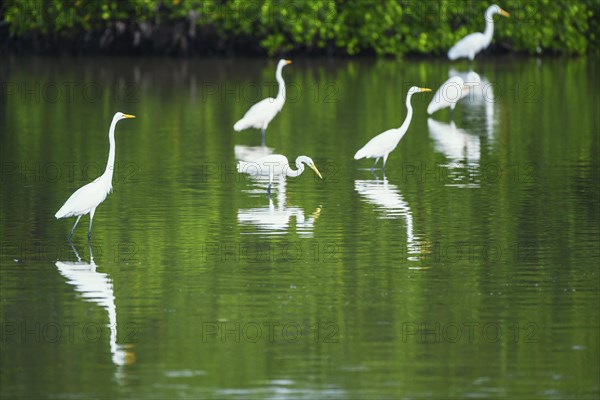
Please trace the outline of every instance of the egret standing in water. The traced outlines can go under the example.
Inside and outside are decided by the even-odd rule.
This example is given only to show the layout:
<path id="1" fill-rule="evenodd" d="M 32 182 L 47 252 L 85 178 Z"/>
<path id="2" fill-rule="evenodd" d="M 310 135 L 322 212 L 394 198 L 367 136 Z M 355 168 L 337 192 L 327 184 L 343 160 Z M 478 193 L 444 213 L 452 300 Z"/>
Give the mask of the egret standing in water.
<path id="1" fill-rule="evenodd" d="M 111 123 L 109 131 L 109 155 L 105 171 L 100 177 L 80 188 L 70 196 L 63 206 L 59 209 L 55 215 L 56 219 L 78 216 L 69 236 L 69 241 L 73 234 L 74 230 L 82 215 L 90 213 L 90 222 L 88 232 L 88 240 L 91 239 L 92 222 L 96 208 L 105 200 L 107 196 L 112 190 L 112 181 L 115 158 L 115 138 L 114 136 L 116 124 L 122 119 L 135 118 L 135 116 L 117 112 L 114 116 Z"/>
<path id="2" fill-rule="evenodd" d="M 408 111 L 404 121 L 400 128 L 390 129 L 374 137 L 354 155 L 354 159 L 356 160 L 364 158 L 375 158 L 375 162 L 371 168 L 372 172 L 379 159 L 383 157 L 383 165 L 382 169 L 385 174 L 385 165 L 390 152 L 394 150 L 407 131 L 411 121 L 413 113 L 413 111 L 410 100 L 413 94 L 423 92 L 429 92 L 432 90 L 428 88 L 421 88 L 414 86 L 408 90 L 406 101 L 406 106 Z"/>
<path id="3" fill-rule="evenodd" d="M 238 132 L 245 129 L 252 128 L 261 129 L 261 145 L 265 146 L 265 131 L 272 120 L 281 110 L 285 102 L 286 92 L 285 83 L 282 76 L 282 70 L 284 66 L 293 63 L 289 60 L 281 59 L 278 64 L 276 72 L 276 79 L 278 83 L 278 93 L 276 98 L 267 98 L 262 100 L 251 107 L 240 120 L 234 124 L 234 130 Z"/>
<path id="4" fill-rule="evenodd" d="M 481 79 L 477 73 L 470 71 L 465 77 L 466 81 L 460 76 L 454 76 L 445 81 L 436 92 L 427 108 L 427 113 L 430 115 L 440 110 L 450 106 L 450 119 L 453 120 L 453 113 L 457 103 L 462 99 L 467 96 L 474 87 L 480 85 Z"/>
<path id="5" fill-rule="evenodd" d="M 471 62 L 475 57 L 475 55 L 489 46 L 492 40 L 494 29 L 493 17 L 495 13 L 505 17 L 510 17 L 507 12 L 496 5 L 490 5 L 485 13 L 485 17 L 486 25 L 483 33 L 477 32 L 469 34 L 457 42 L 448 52 L 448 58 L 451 60 L 455 60 L 459 58 L 468 58 Z"/>
<path id="6" fill-rule="evenodd" d="M 301 155 L 302 156 L 297 157 L 295 163 L 297 170 L 292 170 L 286 156 L 278 154 L 274 154 L 263 157 L 251 162 L 247 162 L 241 161 L 237 163 L 237 172 L 248 174 L 254 176 L 258 176 L 269 177 L 269 183 L 267 193 L 270 193 L 271 187 L 275 176 L 299 177 L 305 170 L 304 163 L 308 166 L 323 180 L 322 176 L 315 165 L 313 161 L 310 157 Z"/>

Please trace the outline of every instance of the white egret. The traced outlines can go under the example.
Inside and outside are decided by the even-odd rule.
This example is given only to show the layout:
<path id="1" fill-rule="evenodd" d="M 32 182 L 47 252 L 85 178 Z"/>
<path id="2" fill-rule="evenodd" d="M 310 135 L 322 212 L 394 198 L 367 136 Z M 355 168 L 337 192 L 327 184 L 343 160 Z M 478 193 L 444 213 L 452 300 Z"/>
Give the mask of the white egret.
<path id="1" fill-rule="evenodd" d="M 234 124 L 234 130 L 238 132 L 245 129 L 252 128 L 261 129 L 261 144 L 264 145 L 265 141 L 265 131 L 272 120 L 281 110 L 285 102 L 286 92 L 285 83 L 282 76 L 282 70 L 284 66 L 293 63 L 289 60 L 281 59 L 278 64 L 276 72 L 276 79 L 278 83 L 278 93 L 276 98 L 266 98 L 255 104 L 249 109 L 241 119 Z"/>
<path id="2" fill-rule="evenodd" d="M 407 131 L 411 121 L 413 113 L 413 111 L 410 100 L 413 94 L 423 92 L 429 92 L 432 90 L 428 88 L 421 88 L 414 86 L 408 90 L 406 99 L 407 115 L 402 125 L 398 128 L 390 129 L 374 137 L 354 155 L 354 159 L 356 160 L 364 158 L 375 158 L 375 162 L 371 168 L 372 172 L 379 159 L 383 157 L 383 165 L 382 169 L 385 174 L 385 165 L 390 152 L 394 150 Z"/>
<path id="3" fill-rule="evenodd" d="M 480 84 L 480 76 L 474 72 L 469 72 L 464 79 L 460 76 L 454 76 L 445 81 L 436 92 L 427 108 L 427 113 L 430 115 L 443 108 L 450 107 L 450 118 L 452 119 L 454 110 L 458 102 L 469 94 L 472 89 Z"/>
<path id="4" fill-rule="evenodd" d="M 130 118 L 135 118 L 135 116 L 117 112 L 114 116 L 111 123 L 109 131 L 109 154 L 105 171 L 100 177 L 75 191 L 58 211 L 54 216 L 58 219 L 74 216 L 78 217 L 69 235 L 69 241 L 73 234 L 74 230 L 82 215 L 90 213 L 90 221 L 88 233 L 88 241 L 91 237 L 91 233 L 92 223 L 95 211 L 99 204 L 101 204 L 112 190 L 112 181 L 115 157 L 115 139 L 114 135 L 116 125 L 120 120 Z"/>
<path id="5" fill-rule="evenodd" d="M 322 176 L 315 165 L 313 161 L 310 157 L 301 155 L 296 158 L 295 163 L 297 170 L 293 170 L 290 166 L 286 156 L 278 154 L 273 154 L 258 159 L 251 162 L 239 161 L 237 165 L 237 172 L 254 176 L 269 177 L 269 183 L 267 191 L 269 194 L 274 177 L 279 176 L 296 177 L 301 175 L 305 170 L 304 163 L 308 166 L 323 180 Z"/>
<path id="6" fill-rule="evenodd" d="M 472 62 L 477 53 L 487 48 L 490 44 L 492 40 L 494 29 L 493 17 L 495 13 L 505 17 L 510 17 L 507 12 L 496 5 L 492 5 L 487 8 L 485 15 L 486 26 L 483 33 L 477 32 L 469 34 L 457 42 L 448 52 L 448 58 L 451 60 L 455 60 L 459 58 L 467 58 Z"/>

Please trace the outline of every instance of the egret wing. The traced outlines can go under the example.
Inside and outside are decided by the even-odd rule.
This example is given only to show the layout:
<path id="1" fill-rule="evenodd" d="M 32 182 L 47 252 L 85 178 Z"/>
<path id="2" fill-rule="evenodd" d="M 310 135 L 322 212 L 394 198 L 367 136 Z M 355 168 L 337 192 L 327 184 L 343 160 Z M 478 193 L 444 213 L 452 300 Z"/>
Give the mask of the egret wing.
<path id="1" fill-rule="evenodd" d="M 70 216 L 87 214 L 90 210 L 96 207 L 106 198 L 112 187 L 106 187 L 102 185 L 100 180 L 98 179 L 83 186 L 73 193 L 55 215 L 56 219 L 70 217 Z"/>
<path id="2" fill-rule="evenodd" d="M 268 113 L 271 109 L 275 107 L 275 99 L 270 97 L 262 100 L 250 107 L 245 114 L 243 118 L 247 118 L 258 115 L 264 115 Z"/>
<path id="3" fill-rule="evenodd" d="M 397 145 L 402 136 L 402 134 L 398 136 L 398 129 L 390 129 L 374 137 L 355 154 L 355 159 L 381 157 L 385 154 L 391 152 Z"/>
<path id="4" fill-rule="evenodd" d="M 470 54 L 474 54 L 478 52 L 483 48 L 485 40 L 484 35 L 479 32 L 475 32 L 477 33 L 472 33 L 459 40 L 448 52 L 448 59 L 453 60 L 464 57 L 469 57 Z"/>
<path id="5" fill-rule="evenodd" d="M 244 162 L 242 161 L 238 162 L 238 172 L 253 175 L 259 175 L 268 176 L 272 171 L 275 175 L 285 170 L 288 166 L 288 161 L 285 156 L 278 154 L 272 154 L 258 159 L 254 161 Z"/>
<path id="6" fill-rule="evenodd" d="M 277 113 L 279 110 L 274 98 L 266 98 L 255 104 L 250 108 L 238 122 L 234 125 L 234 129 L 239 131 L 240 130 L 252 127 L 254 128 L 261 129 L 266 121 L 270 121 Z"/>

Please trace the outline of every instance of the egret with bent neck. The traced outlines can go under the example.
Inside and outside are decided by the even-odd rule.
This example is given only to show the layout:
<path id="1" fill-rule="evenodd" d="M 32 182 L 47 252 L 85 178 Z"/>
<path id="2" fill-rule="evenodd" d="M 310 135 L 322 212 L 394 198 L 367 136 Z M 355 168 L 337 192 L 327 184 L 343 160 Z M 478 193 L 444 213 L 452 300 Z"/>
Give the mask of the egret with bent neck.
<path id="1" fill-rule="evenodd" d="M 322 180 L 322 176 L 315 165 L 313 161 L 310 157 L 301 155 L 296 158 L 295 163 L 297 170 L 293 170 L 290 166 L 286 156 L 278 154 L 274 154 L 263 157 L 251 162 L 240 161 L 237 165 L 237 172 L 243 173 L 258 177 L 269 177 L 269 181 L 267 194 L 270 194 L 271 188 L 275 176 L 298 177 L 304 172 L 305 168 L 304 164 L 308 165 Z"/>

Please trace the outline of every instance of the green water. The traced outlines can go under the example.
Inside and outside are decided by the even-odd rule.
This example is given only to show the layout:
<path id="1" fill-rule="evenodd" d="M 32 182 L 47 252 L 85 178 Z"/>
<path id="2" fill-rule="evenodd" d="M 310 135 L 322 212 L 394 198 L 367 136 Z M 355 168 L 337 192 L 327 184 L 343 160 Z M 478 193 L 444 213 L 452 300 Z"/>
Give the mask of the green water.
<path id="1" fill-rule="evenodd" d="M 511 398 L 596 398 L 600 395 L 599 340 L 599 85 L 595 59 L 482 59 L 473 66 L 489 91 L 458 104 L 451 125 L 448 110 L 437 112 L 429 122 L 425 110 L 433 94 L 413 95 L 414 116 L 410 129 L 387 161 L 386 176 L 370 174 L 371 160 L 353 161 L 353 154 L 376 133 L 402 125 L 406 90 L 414 84 L 436 89 L 453 69 L 464 73 L 468 64 L 439 61 L 390 61 L 298 60 L 284 69 L 289 100 L 267 130 L 267 150 L 259 148 L 259 131 L 234 132 L 232 126 L 253 102 L 276 93 L 273 62 L 258 60 L 209 60 L 8 58 L 1 68 L 2 96 L 0 100 L 1 208 L 0 319 L 1 323 L 0 388 L 1 398 Z M 97 177 L 104 169 L 108 150 L 107 128 L 116 110 L 138 116 L 118 123 L 114 190 L 95 213 L 91 250 L 87 244 L 87 215 L 73 236 L 74 250 L 65 239 L 75 219 L 55 220 L 54 214 L 75 189 Z M 264 183 L 235 173 L 236 160 L 270 151 L 293 158 L 302 154 L 312 157 L 325 178 L 321 181 L 311 171 L 276 184 L 269 200 Z"/>

